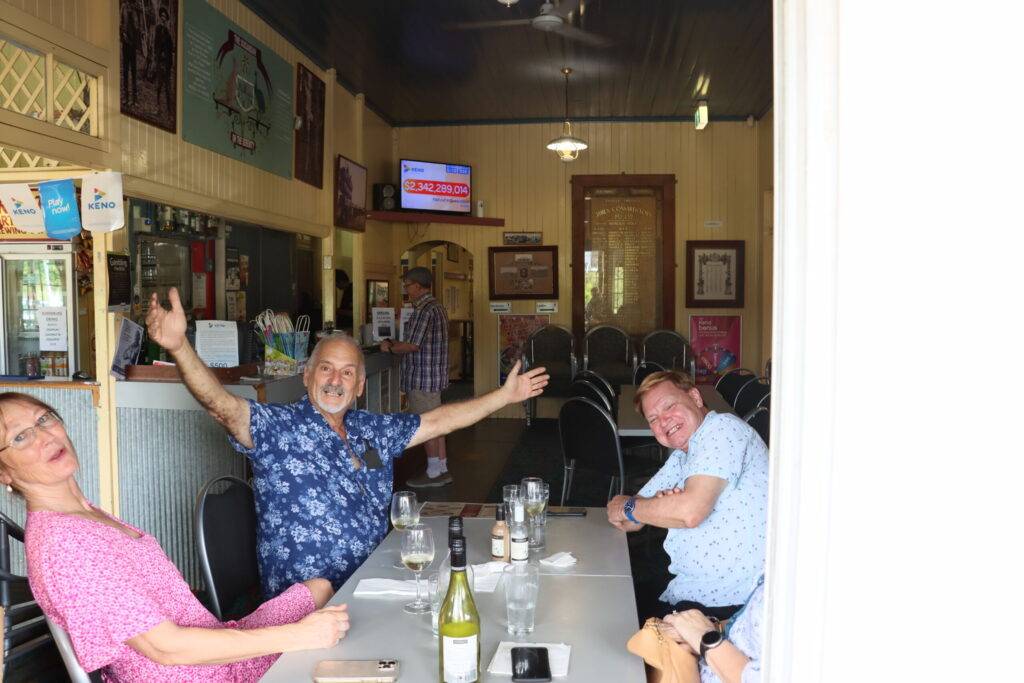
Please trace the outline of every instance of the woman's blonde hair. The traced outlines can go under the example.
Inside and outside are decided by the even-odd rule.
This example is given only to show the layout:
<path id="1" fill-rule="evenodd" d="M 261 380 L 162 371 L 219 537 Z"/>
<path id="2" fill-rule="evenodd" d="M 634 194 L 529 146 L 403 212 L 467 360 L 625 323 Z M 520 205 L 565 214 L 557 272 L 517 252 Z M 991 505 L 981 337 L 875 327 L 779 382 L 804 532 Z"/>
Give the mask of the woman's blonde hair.
<path id="1" fill-rule="evenodd" d="M 670 382 L 680 390 L 687 392 L 695 388 L 695 384 L 691 376 L 677 370 L 670 370 L 655 372 L 647 376 L 638 388 L 634 398 L 634 407 L 637 412 L 643 414 L 642 405 L 643 397 L 656 386 L 664 382 Z"/>

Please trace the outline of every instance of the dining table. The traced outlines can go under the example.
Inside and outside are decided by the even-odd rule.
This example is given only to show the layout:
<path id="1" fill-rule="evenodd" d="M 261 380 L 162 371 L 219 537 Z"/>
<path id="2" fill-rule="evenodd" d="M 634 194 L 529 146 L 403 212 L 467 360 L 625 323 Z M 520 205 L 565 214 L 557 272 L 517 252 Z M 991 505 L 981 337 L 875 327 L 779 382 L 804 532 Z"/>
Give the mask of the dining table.
<path id="1" fill-rule="evenodd" d="M 639 629 L 626 535 L 608 524 L 605 508 L 584 508 L 585 516 L 563 516 L 547 518 L 545 548 L 531 549 L 529 561 L 537 563 L 541 573 L 534 632 L 517 638 L 508 634 L 503 586 L 499 585 L 493 592 L 473 591 L 481 622 L 481 681 L 510 682 L 510 676 L 486 672 L 500 642 L 565 644 L 571 646 L 567 676 L 552 679 L 559 682 L 612 681 L 627 683 L 642 683 L 646 680 L 643 661 L 626 650 L 626 641 Z M 437 637 L 432 634 L 430 613 L 415 616 L 402 610 L 409 596 L 353 597 L 360 580 L 371 578 L 412 579 L 412 572 L 393 566 L 399 557 L 402 532 L 392 531 L 334 595 L 329 604 L 347 604 L 351 625 L 348 635 L 332 648 L 284 653 L 260 680 L 270 683 L 310 682 L 317 663 L 323 660 L 398 660 L 400 683 L 432 683 L 438 680 L 439 646 Z M 469 564 L 490 562 L 490 530 L 494 518 L 464 518 Z M 447 553 L 447 516 L 421 517 L 421 522 L 432 529 L 436 548 L 434 560 L 423 576 L 437 570 Z M 578 562 L 562 569 L 539 561 L 561 551 L 570 552 Z"/>
<path id="2" fill-rule="evenodd" d="M 617 417 L 617 431 L 619 436 L 630 437 L 653 437 L 653 433 L 646 419 L 636 411 L 633 404 L 637 388 L 636 384 L 620 385 L 619 391 Z M 704 404 L 708 409 L 716 412 L 736 414 L 734 410 L 713 385 L 707 384 L 696 385 Z"/>

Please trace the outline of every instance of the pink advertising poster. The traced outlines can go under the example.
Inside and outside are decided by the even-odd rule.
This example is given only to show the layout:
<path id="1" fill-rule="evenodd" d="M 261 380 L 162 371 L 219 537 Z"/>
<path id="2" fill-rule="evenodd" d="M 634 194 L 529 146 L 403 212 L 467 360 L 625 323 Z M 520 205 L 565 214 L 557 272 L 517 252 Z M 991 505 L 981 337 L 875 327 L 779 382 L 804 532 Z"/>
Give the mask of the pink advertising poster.
<path id="1" fill-rule="evenodd" d="M 531 334 L 548 323 L 550 316 L 546 315 L 503 314 L 498 316 L 499 320 L 499 381 L 502 385 L 516 360 L 521 358 L 524 345 Z"/>
<path id="2" fill-rule="evenodd" d="M 741 317 L 736 315 L 690 315 L 690 341 L 696 364 L 696 383 L 701 384 L 713 384 L 725 373 L 740 366 L 741 328 Z"/>

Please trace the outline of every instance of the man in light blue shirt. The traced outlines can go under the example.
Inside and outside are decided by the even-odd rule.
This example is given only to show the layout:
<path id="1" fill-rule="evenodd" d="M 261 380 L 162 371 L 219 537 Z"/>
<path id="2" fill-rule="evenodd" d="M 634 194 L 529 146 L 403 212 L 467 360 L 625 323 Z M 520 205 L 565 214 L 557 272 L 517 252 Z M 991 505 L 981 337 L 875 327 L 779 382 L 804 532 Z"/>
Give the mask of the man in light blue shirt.
<path id="1" fill-rule="evenodd" d="M 711 616 L 726 619 L 743 605 L 764 569 L 768 468 L 767 447 L 752 428 L 734 415 L 709 412 L 689 376 L 675 371 L 652 373 L 636 391 L 636 408 L 646 417 L 660 445 L 674 449 L 665 464 L 636 496 L 616 496 L 607 505 L 609 523 L 625 531 L 637 531 L 646 524 L 669 529 L 663 546 L 670 559 L 669 572 L 674 576 L 659 599 L 666 604 L 647 609 L 644 616 L 663 616 L 667 611 L 696 608 Z M 656 495 L 669 490 L 673 495 Z"/>

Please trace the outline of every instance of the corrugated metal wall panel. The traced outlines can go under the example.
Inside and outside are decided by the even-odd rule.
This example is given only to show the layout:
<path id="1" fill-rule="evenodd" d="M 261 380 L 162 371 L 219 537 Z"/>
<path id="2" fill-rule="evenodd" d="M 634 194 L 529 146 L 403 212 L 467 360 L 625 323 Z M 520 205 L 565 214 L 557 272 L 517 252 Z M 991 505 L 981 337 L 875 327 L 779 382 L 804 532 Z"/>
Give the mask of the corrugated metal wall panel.
<path id="1" fill-rule="evenodd" d="M 228 475 L 245 478 L 245 459 L 228 445 L 224 430 L 203 411 L 136 409 L 118 408 L 119 486 L 122 519 L 154 535 L 193 588 L 202 587 L 202 581 L 194 545 L 193 523 L 195 502 L 202 486 L 215 476 Z"/>
<path id="2" fill-rule="evenodd" d="M 91 390 L 45 389 L 43 385 L 26 385 L 17 389 L 53 406 L 64 420 L 66 430 L 76 450 L 79 461 L 79 469 L 76 479 L 85 496 L 93 502 L 99 501 L 99 461 L 97 441 L 97 411 L 93 404 Z M 25 520 L 25 505 L 22 499 L 5 492 L 0 495 L 0 510 L 23 527 Z M 23 549 L 20 543 L 14 542 L 12 546 L 12 571 L 23 576 L 26 570 Z"/>

